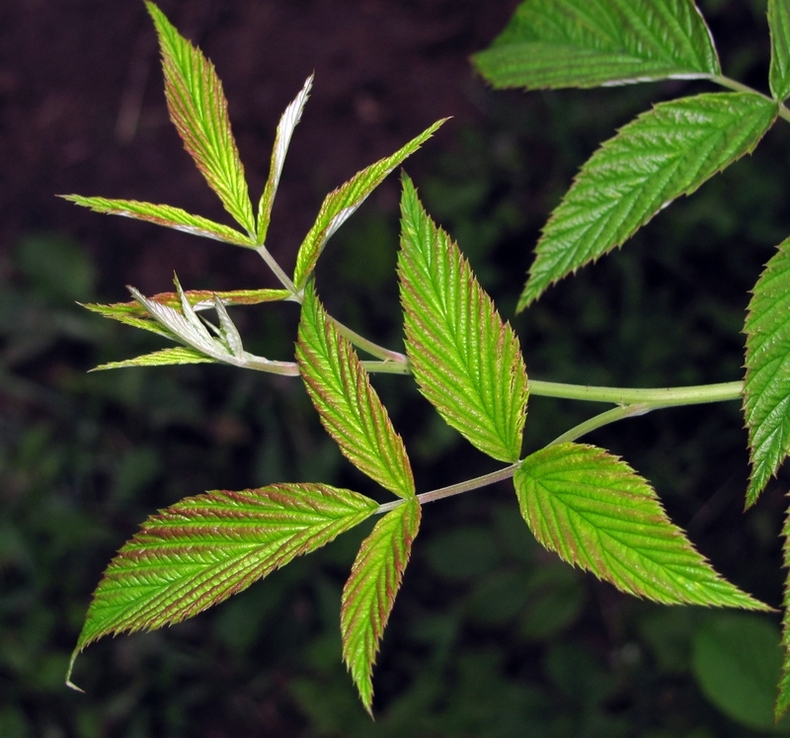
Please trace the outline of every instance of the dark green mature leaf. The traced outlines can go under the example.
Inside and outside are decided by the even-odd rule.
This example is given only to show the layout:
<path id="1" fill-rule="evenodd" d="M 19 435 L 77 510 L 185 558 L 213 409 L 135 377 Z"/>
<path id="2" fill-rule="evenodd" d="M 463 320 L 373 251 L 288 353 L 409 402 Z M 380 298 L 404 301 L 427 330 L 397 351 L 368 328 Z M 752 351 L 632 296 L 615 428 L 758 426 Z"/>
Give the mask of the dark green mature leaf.
<path id="1" fill-rule="evenodd" d="M 300 555 L 317 549 L 370 516 L 379 507 L 375 502 L 357 493 L 320 484 L 278 484 L 262 488 L 239 491 L 214 491 L 185 499 L 149 518 L 138 533 L 122 547 L 107 569 L 94 595 L 72 659 L 90 643 L 106 635 L 154 629 L 182 621 L 226 599 Z"/>
<path id="2" fill-rule="evenodd" d="M 445 118 L 436 122 L 392 155 L 381 160 L 361 171 L 327 196 L 322 204 L 315 223 L 309 231 L 299 249 L 293 280 L 297 289 L 302 289 L 313 270 L 320 255 L 329 239 L 337 230 L 361 205 L 370 194 L 386 177 L 390 172 L 418 149 L 447 119 Z"/>
<path id="3" fill-rule="evenodd" d="M 492 301 L 479 285 L 468 263 L 448 234 L 436 226 L 425 211 L 410 180 L 403 176 L 401 249 L 398 260 L 401 295 L 405 316 L 406 347 L 412 369 L 421 391 L 447 422 L 478 448 L 496 459 L 513 462 L 519 459 L 528 397 L 527 376 L 517 337 L 510 326 L 501 320 Z"/>
<path id="4" fill-rule="evenodd" d="M 769 480 L 790 452 L 790 238 L 781 243 L 755 285 L 744 328 L 746 335 L 746 373 L 744 385 L 744 415 L 749 434 L 749 443 L 752 468 L 746 499 L 747 508 L 755 502 Z"/>
<path id="5" fill-rule="evenodd" d="M 790 93 L 790 3 L 786 0 L 768 0 L 768 18 L 771 40 L 771 60 L 769 74 L 769 84 L 773 97 L 780 102 L 786 99 Z"/>
<path id="6" fill-rule="evenodd" d="M 181 231 L 235 245 L 254 248 L 256 243 L 248 236 L 234 229 L 199 216 L 193 215 L 179 208 L 131 200 L 109 199 L 98 197 L 86 197 L 75 195 L 67 195 L 62 198 L 101 213 L 118 215 L 153 223 Z"/>
<path id="7" fill-rule="evenodd" d="M 146 4 L 155 24 L 162 55 L 166 97 L 170 116 L 177 129 L 187 151 L 193 158 L 209 185 L 218 195 L 229 214 L 254 238 L 255 222 L 243 168 L 232 132 L 227 111 L 227 103 L 221 83 L 211 62 L 195 47 L 181 36 L 156 5 L 147 0 Z"/>
<path id="8" fill-rule="evenodd" d="M 298 334 L 296 357 L 306 388 L 326 430 L 335 439 L 344 455 L 358 468 L 384 487 L 400 497 L 409 498 L 416 494 L 410 463 L 401 438 L 394 430 L 386 410 L 370 383 L 369 377 L 348 339 L 341 335 L 322 307 L 310 282 L 306 287 Z"/>
<path id="9" fill-rule="evenodd" d="M 350 576 L 343 590 L 341 604 L 341 630 L 343 646 L 343 657 L 367 711 L 372 714 L 372 670 L 383 632 L 385 628 L 411 552 L 412 544 L 418 532 L 421 516 L 421 507 L 417 499 L 412 499 L 386 514 L 376 525 L 361 547 L 352 568 Z"/>
<path id="10" fill-rule="evenodd" d="M 776 117 L 777 105 L 760 95 L 749 93 L 711 93 L 659 104 L 621 129 L 616 136 L 603 144 L 580 170 L 574 183 L 543 229 L 527 283 L 519 301 L 519 311 L 529 305 L 551 284 L 621 244 L 677 196 L 691 194 L 708 179 L 754 148 Z"/>
<path id="11" fill-rule="evenodd" d="M 158 366 L 209 363 L 216 363 L 216 360 L 189 347 L 180 346 L 160 350 L 131 359 L 107 363 L 99 365 L 89 371 L 96 371 L 123 368 L 150 366 Z"/>
<path id="12" fill-rule="evenodd" d="M 784 653 L 782 658 L 781 675 L 779 682 L 779 691 L 775 706 L 775 716 L 777 720 L 787 713 L 790 703 L 790 573 L 786 575 L 783 599 L 782 634 L 781 642 Z M 783 563 L 786 570 L 790 572 L 790 513 L 786 515 L 782 535 L 784 539 L 783 548 Z"/>
<path id="13" fill-rule="evenodd" d="M 520 5 L 507 27 L 489 49 L 476 55 L 473 59 L 481 73 L 496 87 L 524 87 L 528 89 L 597 86 L 650 81 L 665 78 L 701 78 L 720 75 L 720 67 L 710 33 L 699 11 L 691 0 L 528 0 Z"/>
<path id="14" fill-rule="evenodd" d="M 521 513 L 538 541 L 568 562 L 589 571 L 625 592 L 666 604 L 693 604 L 736 607 L 755 610 L 770 609 L 717 575 L 710 565 L 691 545 L 681 530 L 669 521 L 653 489 L 626 464 L 602 449 L 573 442 L 546 447 L 526 458 L 513 477 Z"/>

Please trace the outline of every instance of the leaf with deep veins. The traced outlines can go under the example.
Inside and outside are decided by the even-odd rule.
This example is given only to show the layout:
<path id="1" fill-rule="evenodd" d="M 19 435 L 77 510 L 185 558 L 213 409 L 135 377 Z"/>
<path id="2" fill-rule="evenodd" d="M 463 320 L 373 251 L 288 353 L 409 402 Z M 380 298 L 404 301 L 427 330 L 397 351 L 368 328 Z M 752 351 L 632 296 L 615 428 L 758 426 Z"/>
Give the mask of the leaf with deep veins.
<path id="1" fill-rule="evenodd" d="M 296 357 L 306 388 L 326 430 L 338 444 L 342 452 L 356 467 L 396 495 L 406 498 L 415 496 L 415 489 L 410 463 L 401 438 L 394 430 L 386 410 L 370 382 L 369 377 L 348 339 L 341 335 L 321 305 L 310 282 L 306 287 L 298 334 Z"/>
<path id="2" fill-rule="evenodd" d="M 769 74 L 769 83 L 773 97 L 780 102 L 784 101 L 790 94 L 790 3 L 786 0 L 768 0 L 768 19 L 771 42 L 771 58 Z"/>
<path id="3" fill-rule="evenodd" d="M 255 222 L 243 168 L 231 129 L 224 92 L 213 65 L 200 51 L 184 38 L 153 3 L 145 2 L 155 24 L 161 50 L 168 110 L 187 151 L 192 157 L 211 188 L 216 192 L 228 213 L 254 238 Z"/>
<path id="4" fill-rule="evenodd" d="M 782 633 L 783 661 L 778 693 L 775 706 L 775 717 L 777 722 L 787 711 L 790 706 L 790 516 L 786 512 L 786 517 L 782 532 L 783 542 L 783 563 L 787 572 L 786 577 L 783 599 Z"/>
<path id="5" fill-rule="evenodd" d="M 421 508 L 417 499 L 412 499 L 386 514 L 377 524 L 362 544 L 342 593 L 341 608 L 341 631 L 343 647 L 343 657 L 366 709 L 372 716 L 372 670 L 382 637 L 411 552 L 412 543 L 419 530 Z"/>
<path id="6" fill-rule="evenodd" d="M 149 518 L 135 536 L 124 545 L 110 564 L 94 594 L 71 663 L 86 646 L 105 635 L 154 629 L 179 622 L 223 601 L 300 555 L 317 549 L 370 516 L 378 507 L 377 503 L 357 493 L 320 484 L 280 484 L 240 491 L 215 491 L 187 498 Z"/>
<path id="7" fill-rule="evenodd" d="M 195 235 L 235 245 L 251 248 L 255 247 L 254 241 L 247 235 L 229 227 L 199 216 L 193 215 L 179 208 L 167 205 L 160 205 L 132 200 L 112 199 L 97 197 L 85 197 L 77 195 L 67 195 L 62 197 L 81 206 L 90 208 L 94 212 L 118 215 L 152 223 Z"/>
<path id="8" fill-rule="evenodd" d="M 293 279 L 296 288 L 300 289 L 304 286 L 328 240 L 337 230 L 361 205 L 370 194 L 388 176 L 390 172 L 418 149 L 447 119 L 441 119 L 410 141 L 398 151 L 361 171 L 326 197 L 320 209 L 315 223 L 309 231 L 299 249 Z"/>
<path id="9" fill-rule="evenodd" d="M 717 56 L 710 33 L 699 11 L 691 0 L 528 0 L 520 5 L 507 27 L 488 49 L 476 55 L 473 60 L 485 78 L 496 87 L 523 87 L 529 89 L 575 87 L 590 87 L 651 81 L 666 78 L 690 79 L 710 77 L 721 74 Z"/>
<path id="10" fill-rule="evenodd" d="M 403 179 L 401 248 L 398 259 L 401 298 L 405 319 L 406 347 L 412 370 L 421 391 L 447 422 L 478 448 L 496 459 L 513 462 L 519 460 L 528 398 L 527 375 L 518 340 L 512 328 L 500 318 L 492 301 L 477 281 L 468 263 L 447 233 L 435 225 L 425 211 L 410 180 L 404 175 Z"/>
<path id="11" fill-rule="evenodd" d="M 544 227 L 526 285 L 519 300 L 518 309 L 523 309 L 540 296 L 547 287 L 620 245 L 676 197 L 690 194 L 711 177 L 754 148 L 773 122 L 778 112 L 776 103 L 756 93 L 710 93 L 659 104 L 622 128 L 615 137 L 604 143 L 582 167 L 573 184 Z"/>
<path id="12" fill-rule="evenodd" d="M 670 522 L 652 488 L 626 464 L 601 448 L 573 443 L 565 443 L 547 447 L 527 457 L 513 477 L 521 513 L 538 541 L 568 562 L 589 571 L 627 593 L 665 604 L 691 604 L 735 607 L 753 610 L 771 609 L 720 577 L 690 543 L 681 529 Z"/>
<path id="13" fill-rule="evenodd" d="M 769 480 L 790 452 L 790 239 L 786 239 L 778 248 L 755 285 L 748 309 L 744 330 L 746 334 L 746 374 L 744 384 L 744 415 L 749 434 L 750 455 L 752 470 L 746 497 L 747 508 L 755 502 Z"/>

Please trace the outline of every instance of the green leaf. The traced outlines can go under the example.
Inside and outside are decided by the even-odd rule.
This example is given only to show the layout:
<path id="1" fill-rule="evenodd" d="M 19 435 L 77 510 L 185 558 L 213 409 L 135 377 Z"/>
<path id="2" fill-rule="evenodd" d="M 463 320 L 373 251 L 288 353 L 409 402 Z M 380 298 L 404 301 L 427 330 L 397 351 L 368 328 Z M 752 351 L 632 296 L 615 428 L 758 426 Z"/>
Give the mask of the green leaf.
<path id="1" fill-rule="evenodd" d="M 786 0 L 768 0 L 768 18 L 771 40 L 771 58 L 769 74 L 769 83 L 772 95 L 779 102 L 784 101 L 790 94 L 790 3 Z"/>
<path id="2" fill-rule="evenodd" d="M 527 283 L 519 301 L 519 311 L 530 304 L 551 284 L 621 244 L 677 196 L 691 194 L 708 179 L 754 148 L 777 116 L 777 104 L 753 93 L 710 93 L 659 104 L 621 129 L 616 136 L 603 144 L 580 170 L 574 183 L 543 229 Z"/>
<path id="3" fill-rule="evenodd" d="M 748 308 L 744 331 L 746 335 L 746 373 L 744 385 L 744 415 L 749 434 L 750 457 L 752 468 L 746 499 L 747 508 L 755 502 L 771 477 L 790 452 L 790 239 L 786 239 L 778 248 L 755 285 Z"/>
<path id="4" fill-rule="evenodd" d="M 390 172 L 418 149 L 447 119 L 445 118 L 436 122 L 392 155 L 381 160 L 361 171 L 326 197 L 320 209 L 315 223 L 309 231 L 299 249 L 293 280 L 297 290 L 302 288 L 315 267 L 316 263 L 328 240 L 337 230 L 361 205 L 370 194 L 386 177 Z"/>
<path id="5" fill-rule="evenodd" d="M 690 544 L 682 530 L 671 523 L 651 487 L 625 463 L 601 449 L 587 445 L 565 443 L 547 447 L 526 458 L 513 477 L 521 512 L 537 540 L 567 562 L 589 571 L 625 592 L 666 604 L 693 604 L 736 607 L 755 610 L 770 609 L 717 575 L 710 565 Z"/>
<path id="6" fill-rule="evenodd" d="M 338 444 L 343 455 L 361 471 L 398 496 L 407 498 L 415 496 L 415 488 L 410 464 L 402 439 L 394 430 L 386 410 L 370 383 L 369 377 L 348 339 L 342 336 L 321 305 L 310 282 L 306 288 L 298 334 L 296 357 L 306 388 L 326 430 Z"/>
<path id="7" fill-rule="evenodd" d="M 496 87 L 524 87 L 528 89 L 575 87 L 590 87 L 650 81 L 666 78 L 702 78 L 720 75 L 720 66 L 709 30 L 694 3 L 689 0 L 528 0 L 519 6 L 509 24 L 489 49 L 475 55 L 474 61 L 483 76 Z"/>
<path id="8" fill-rule="evenodd" d="M 254 238 L 255 222 L 243 168 L 232 133 L 222 85 L 211 62 L 175 29 L 158 7 L 151 2 L 145 2 L 156 27 L 162 56 L 166 97 L 170 116 L 177 129 L 187 151 L 192 157 L 211 188 L 216 192 L 228 213 Z"/>
<path id="9" fill-rule="evenodd" d="M 81 206 L 90 208 L 94 212 L 124 216 L 153 223 L 188 233 L 239 246 L 255 248 L 255 243 L 249 236 L 234 229 L 199 216 L 193 215 L 179 208 L 166 205 L 160 205 L 132 200 L 112 199 L 97 197 L 86 197 L 75 195 L 67 195 L 62 197 Z"/>
<path id="10" fill-rule="evenodd" d="M 188 347 L 181 346 L 164 349 L 131 359 L 115 362 L 111 362 L 99 365 L 89 371 L 96 371 L 123 368 L 150 366 L 161 366 L 206 363 L 216 363 L 216 360 L 203 354 L 196 350 Z"/>
<path id="11" fill-rule="evenodd" d="M 510 326 L 501 320 L 492 301 L 479 285 L 468 263 L 448 234 L 436 226 L 425 211 L 410 178 L 403 176 L 401 249 L 398 261 L 402 305 L 404 309 L 406 346 L 412 370 L 422 393 L 434 406 L 449 425 L 456 429 L 476 447 L 496 459 L 513 462 L 519 460 L 528 396 L 527 376 L 517 337 Z"/>
<path id="12" fill-rule="evenodd" d="M 782 634 L 781 641 L 783 652 L 781 671 L 781 677 L 779 681 L 779 691 L 775 706 L 775 716 L 777 720 L 787 713 L 790 706 L 790 572 L 786 577 L 783 601 Z M 790 571 L 790 515 L 786 515 L 782 535 L 784 539 L 783 546 L 783 563 L 786 570 Z"/>
<path id="13" fill-rule="evenodd" d="M 90 643 L 106 635 L 154 629 L 179 622 L 225 600 L 300 555 L 315 550 L 364 520 L 378 509 L 377 503 L 357 493 L 320 484 L 278 484 L 262 488 L 239 491 L 214 491 L 185 499 L 149 518 L 134 537 L 124 545 L 110 564 L 94 594 L 72 659 Z"/>
<path id="14" fill-rule="evenodd" d="M 343 647 L 343 657 L 366 709 L 372 716 L 372 670 L 382 637 L 411 552 L 412 543 L 418 532 L 421 516 L 421 508 L 418 500 L 412 499 L 389 512 L 378 522 L 369 536 L 363 541 L 342 594 L 341 605 L 341 631 Z"/>
<path id="15" fill-rule="evenodd" d="M 776 685 L 780 675 L 781 663 L 780 634 L 775 624 L 763 616 L 743 613 L 720 613 L 709 616 L 694 637 L 692 663 L 695 677 L 705 696 L 728 717 L 756 731 L 787 734 L 790 724 L 775 726 L 774 705 L 776 697 Z"/>
<path id="16" fill-rule="evenodd" d="M 294 129 L 299 122 L 313 82 L 313 75 L 309 75 L 302 89 L 295 99 L 291 102 L 282 116 L 278 125 L 271 158 L 269 175 L 259 203 L 256 222 L 257 244 L 264 245 L 270 221 L 272 208 L 286 156 Z"/>

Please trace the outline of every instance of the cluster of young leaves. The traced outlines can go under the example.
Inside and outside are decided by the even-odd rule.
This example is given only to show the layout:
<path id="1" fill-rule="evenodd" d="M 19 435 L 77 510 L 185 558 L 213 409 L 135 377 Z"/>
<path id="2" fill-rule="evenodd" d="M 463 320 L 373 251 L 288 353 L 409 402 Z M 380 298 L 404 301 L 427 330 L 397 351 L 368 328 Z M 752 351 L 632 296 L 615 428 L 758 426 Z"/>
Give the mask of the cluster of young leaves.
<path id="1" fill-rule="evenodd" d="M 769 97 L 723 76 L 713 39 L 701 13 L 691 0 L 529 0 L 521 4 L 507 27 L 488 50 L 475 55 L 476 67 L 493 86 L 533 89 L 618 85 L 675 78 L 709 80 L 733 91 L 698 94 L 658 104 L 623 127 L 600 147 L 582 167 L 569 190 L 544 227 L 518 308 L 526 308 L 554 283 L 619 246 L 678 196 L 691 194 L 708 179 L 753 149 L 779 116 L 790 121 L 790 113 L 783 103 L 790 93 L 790 4 L 785 0 L 768 0 L 767 13 L 771 45 Z M 781 243 L 754 287 L 745 323 L 746 345 L 743 404 L 752 468 L 745 504 L 751 507 L 790 451 L 790 239 Z M 783 639 L 786 653 L 776 710 L 778 718 L 790 707 L 790 617 L 785 614 Z M 790 584 L 783 604 L 790 611 Z M 790 565 L 790 548 L 785 548 L 785 563 Z"/>
<path id="2" fill-rule="evenodd" d="M 372 667 L 420 525 L 423 503 L 448 493 L 438 489 L 418 495 L 407 452 L 371 382 L 370 371 L 412 372 L 422 394 L 445 420 L 481 452 L 508 465 L 494 477 L 512 480 L 522 514 L 537 540 L 564 559 L 632 594 L 664 603 L 688 603 L 762 610 L 769 608 L 720 578 L 667 516 L 650 485 L 624 463 L 601 448 L 563 441 L 521 458 L 530 383 L 518 339 L 479 284 L 457 245 L 427 214 L 410 179 L 404 175 L 398 267 L 406 356 L 374 345 L 328 316 L 318 297 L 313 272 L 327 241 L 373 189 L 444 122 L 440 120 L 392 155 L 363 170 L 327 196 L 299 251 L 291 277 L 274 261 L 265 246 L 270 214 L 288 146 L 309 94 L 311 78 L 282 116 L 275 138 L 270 173 L 255 212 L 229 123 L 222 87 L 211 63 L 176 30 L 154 4 L 147 3 L 161 46 L 168 108 L 188 151 L 241 231 L 166 205 L 70 195 L 72 202 L 103 212 L 146 220 L 258 251 L 281 282 L 282 289 L 215 293 L 183 290 L 147 297 L 132 288 L 133 303 L 86 306 L 106 317 L 159 334 L 178 346 L 98 368 L 212 362 L 300 377 L 327 431 L 351 463 L 396 497 L 383 506 L 356 492 L 319 483 L 281 484 L 239 491 L 214 491 L 190 497 L 150 517 L 111 562 L 95 592 L 69 666 L 83 648 L 105 635 L 156 628 L 193 616 L 376 514 L 381 517 L 361 546 L 343 590 L 341 604 L 342 655 L 366 709 L 372 711 Z M 522 304 L 526 305 L 551 283 L 618 244 L 671 198 L 688 191 L 753 147 L 777 115 L 778 104 L 751 92 L 690 98 L 643 115 L 592 158 L 548 226 Z M 648 58 L 652 76 L 718 76 L 718 62 L 704 23 L 691 2 L 538 1 L 524 5 L 503 38 L 509 45 L 524 45 L 531 64 L 545 56 L 545 70 L 534 72 L 541 85 L 620 83 Z M 294 362 L 276 362 L 247 353 L 227 306 L 275 301 L 297 302 L 300 317 Z M 780 316 L 753 306 L 751 320 L 767 319 L 773 331 L 784 327 Z M 488 59 L 487 75 L 498 65 L 518 69 L 513 53 Z M 557 62 L 574 44 L 579 51 L 565 68 Z M 216 311 L 217 326 L 198 315 L 205 308 Z M 361 361 L 360 347 L 379 361 Z M 781 263 L 766 274 L 781 279 Z M 464 483 L 456 491 L 483 485 Z"/>

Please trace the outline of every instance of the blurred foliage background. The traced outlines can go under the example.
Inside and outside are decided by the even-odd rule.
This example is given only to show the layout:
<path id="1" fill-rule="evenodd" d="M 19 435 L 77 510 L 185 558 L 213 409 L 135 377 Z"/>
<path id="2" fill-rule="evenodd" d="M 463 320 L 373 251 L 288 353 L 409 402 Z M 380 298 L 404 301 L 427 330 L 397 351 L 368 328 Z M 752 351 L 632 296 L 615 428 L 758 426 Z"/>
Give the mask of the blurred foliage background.
<path id="1" fill-rule="evenodd" d="M 372 485 L 345 462 L 324 433 L 298 381 L 210 366 L 86 373 L 93 365 L 159 348 L 158 339 L 100 320 L 74 304 L 120 297 L 114 280 L 128 277 L 67 232 L 30 228 L 9 244 L 0 283 L 0 737 L 17 738 L 320 736 L 552 737 L 731 738 L 790 732 L 788 726 L 772 727 L 770 709 L 778 667 L 778 618 L 653 605 L 631 598 L 572 569 L 537 546 L 520 518 L 512 491 L 504 484 L 429 505 L 375 670 L 376 723 L 364 714 L 340 660 L 339 593 L 365 528 L 350 533 L 210 611 L 168 630 L 100 641 L 79 658 L 74 678 L 87 694 L 66 690 L 63 675 L 92 591 L 113 554 L 152 511 L 210 488 L 242 489 L 278 481 L 324 481 L 378 496 Z M 790 137 L 781 121 L 753 154 L 661 214 L 621 250 L 567 279 L 521 316 L 512 314 L 539 230 L 578 168 L 602 140 L 653 102 L 711 88 L 681 82 L 582 92 L 492 93 L 478 81 L 467 91 L 479 115 L 459 122 L 453 141 L 433 141 L 411 168 L 429 211 L 457 239 L 483 284 L 519 332 L 530 373 L 535 378 L 591 384 L 662 386 L 730 381 L 742 376 L 744 311 L 750 289 L 776 244 L 790 233 L 788 168 Z M 781 539 L 787 474 L 771 484 L 754 510 L 741 512 L 748 469 L 742 420 L 735 404 L 662 411 L 600 430 L 587 439 L 619 454 L 654 484 L 670 515 L 723 575 L 775 607 L 782 601 Z M 318 286 L 333 314 L 390 346 L 401 346 L 396 282 L 397 186 L 391 183 L 336 234 L 319 267 Z M 491 461 L 471 451 L 427 406 L 409 379 L 383 376 L 374 380 L 408 446 L 421 492 L 491 470 Z M 700 4 L 713 29 L 726 73 L 764 91 L 769 59 L 763 2 L 708 0 Z M 297 316 L 293 305 L 234 311 L 250 351 L 275 358 L 290 358 Z M 533 397 L 527 424 L 527 453 L 594 413 L 597 407 Z M 189 287 L 237 287 L 230 268 L 200 275 Z M 313 182 L 315 207 L 326 191 Z"/>

